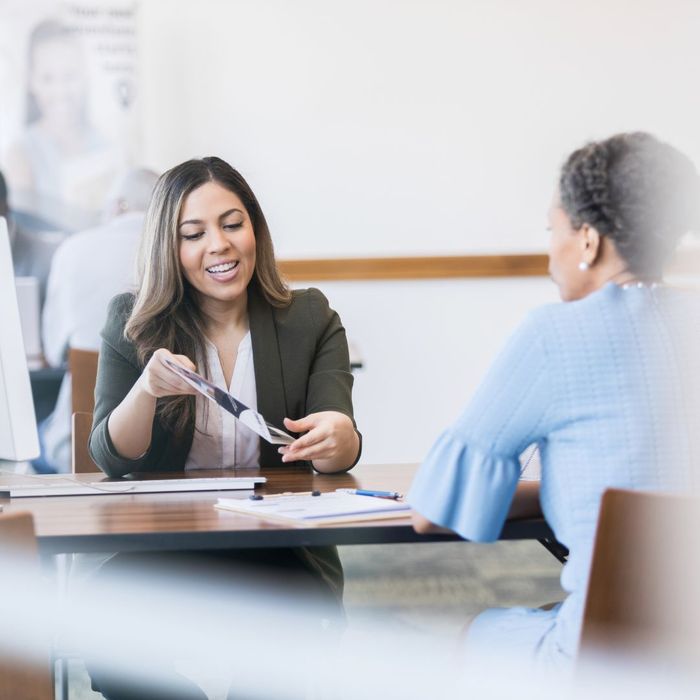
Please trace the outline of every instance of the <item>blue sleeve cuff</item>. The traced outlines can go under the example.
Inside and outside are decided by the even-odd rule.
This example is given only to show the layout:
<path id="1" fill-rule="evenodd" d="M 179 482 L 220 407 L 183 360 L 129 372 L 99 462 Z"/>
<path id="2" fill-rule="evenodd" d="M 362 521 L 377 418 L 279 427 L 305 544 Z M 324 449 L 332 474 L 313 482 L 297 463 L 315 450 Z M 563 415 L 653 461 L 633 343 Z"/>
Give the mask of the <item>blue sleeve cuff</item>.
<path id="1" fill-rule="evenodd" d="M 497 456 L 463 442 L 448 429 L 440 437 L 421 466 L 411 487 L 407 499 L 413 508 L 435 524 L 451 529 L 466 539 L 477 541 L 492 541 L 498 539 L 506 519 L 519 477 L 520 465 L 517 455 L 509 456 Z"/>

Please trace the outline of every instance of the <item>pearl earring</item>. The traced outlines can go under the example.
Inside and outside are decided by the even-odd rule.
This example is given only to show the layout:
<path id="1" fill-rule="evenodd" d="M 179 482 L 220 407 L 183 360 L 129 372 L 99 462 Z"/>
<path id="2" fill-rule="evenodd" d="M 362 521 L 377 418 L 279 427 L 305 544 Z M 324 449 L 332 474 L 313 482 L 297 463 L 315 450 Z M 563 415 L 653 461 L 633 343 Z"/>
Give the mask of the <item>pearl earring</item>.
<path id="1" fill-rule="evenodd" d="M 590 264 L 585 261 L 581 261 L 578 265 L 578 269 L 583 272 L 584 272 L 590 269 Z"/>

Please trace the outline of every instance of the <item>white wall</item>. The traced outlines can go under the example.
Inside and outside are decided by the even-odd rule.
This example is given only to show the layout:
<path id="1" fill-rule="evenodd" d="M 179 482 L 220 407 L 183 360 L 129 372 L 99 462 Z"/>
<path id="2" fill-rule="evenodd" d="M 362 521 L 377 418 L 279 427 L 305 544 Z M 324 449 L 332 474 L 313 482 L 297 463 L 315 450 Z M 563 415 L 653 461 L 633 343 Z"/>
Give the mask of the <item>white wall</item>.
<path id="1" fill-rule="evenodd" d="M 140 18 L 145 163 L 163 169 L 194 156 L 219 154 L 240 169 L 256 191 L 269 220 L 280 258 L 545 250 L 545 214 L 557 168 L 567 153 L 587 140 L 623 130 L 647 129 L 674 143 L 700 162 L 700 95 L 695 74 L 700 63 L 700 3 L 695 0 L 425 0 L 356 0 L 342 3 L 325 0 L 142 0 Z M 358 422 L 365 435 L 365 462 L 417 460 L 465 403 L 500 345 L 530 307 L 557 299 L 554 287 L 546 279 L 321 283 L 367 363 L 357 376 L 355 397 Z"/>
<path id="2" fill-rule="evenodd" d="M 532 306 L 557 300 L 556 288 L 549 280 L 542 278 L 513 278 L 505 280 L 440 280 L 388 282 L 311 282 L 302 286 L 316 286 L 326 294 L 342 319 L 349 337 L 359 350 L 366 366 L 355 374 L 354 402 L 357 422 L 364 437 L 363 461 L 367 463 L 419 461 L 441 431 L 458 415 L 507 337 Z"/>
<path id="3" fill-rule="evenodd" d="M 148 162 L 163 169 L 194 155 L 219 154 L 234 163 L 251 182 L 267 214 L 282 257 L 335 256 L 542 250 L 545 246 L 544 215 L 557 168 L 567 153 L 587 140 L 622 130 L 648 129 L 679 146 L 700 162 L 700 94 L 695 77 L 700 61 L 700 2 L 689 0 L 330 0 L 142 0 L 140 21 L 143 71 L 141 93 L 145 123 L 144 153 Z"/>

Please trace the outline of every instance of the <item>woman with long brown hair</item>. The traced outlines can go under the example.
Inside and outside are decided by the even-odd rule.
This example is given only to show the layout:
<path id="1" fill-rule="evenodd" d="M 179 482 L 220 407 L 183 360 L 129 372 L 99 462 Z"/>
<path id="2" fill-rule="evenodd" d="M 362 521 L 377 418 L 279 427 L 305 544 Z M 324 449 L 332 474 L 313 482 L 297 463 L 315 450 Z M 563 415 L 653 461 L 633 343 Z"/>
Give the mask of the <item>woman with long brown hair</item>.
<path id="1" fill-rule="evenodd" d="M 343 325 L 320 291 L 313 289 L 290 291 L 279 275 L 267 223 L 253 192 L 240 174 L 221 159 L 213 157 L 181 163 L 158 179 L 147 215 L 139 259 L 140 285 L 137 293 L 120 295 L 112 301 L 100 353 L 90 449 L 94 461 L 110 476 L 174 470 L 297 463 L 326 473 L 351 468 L 359 459 L 361 443 L 353 418 L 348 348 Z M 103 573 L 110 570 L 178 569 L 189 556 L 199 571 L 210 562 L 219 573 L 229 565 L 233 578 L 243 568 L 249 580 L 252 571 L 267 585 L 322 599 L 341 614 L 342 571 L 335 547 L 180 554 L 151 557 L 118 554 L 103 567 Z M 276 449 L 224 411 L 210 405 L 164 363 L 169 359 L 202 374 L 278 425 L 299 436 L 290 446 Z M 128 697 L 121 674 L 92 673 L 101 692 L 108 698 Z"/>

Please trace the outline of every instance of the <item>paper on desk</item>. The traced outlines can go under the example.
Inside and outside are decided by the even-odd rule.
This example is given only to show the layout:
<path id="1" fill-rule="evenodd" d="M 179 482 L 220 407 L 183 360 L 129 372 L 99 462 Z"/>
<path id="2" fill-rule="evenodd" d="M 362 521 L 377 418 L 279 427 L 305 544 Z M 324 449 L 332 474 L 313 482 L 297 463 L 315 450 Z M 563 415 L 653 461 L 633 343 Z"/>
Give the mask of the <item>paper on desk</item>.
<path id="1" fill-rule="evenodd" d="M 233 415 L 245 425 L 272 444 L 288 445 L 295 441 L 294 437 L 267 422 L 261 414 L 246 406 L 233 396 L 194 372 L 170 360 L 164 359 L 165 364 L 195 389 Z"/>
<path id="2" fill-rule="evenodd" d="M 410 505 L 402 501 L 336 492 L 330 492 L 314 496 L 307 494 L 286 494 L 266 496 L 259 500 L 227 498 L 219 498 L 216 508 L 233 511 L 262 518 L 305 526 L 368 520 L 409 517 L 411 513 Z"/>

